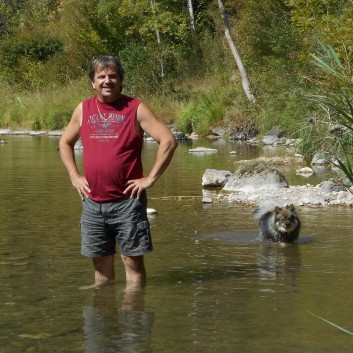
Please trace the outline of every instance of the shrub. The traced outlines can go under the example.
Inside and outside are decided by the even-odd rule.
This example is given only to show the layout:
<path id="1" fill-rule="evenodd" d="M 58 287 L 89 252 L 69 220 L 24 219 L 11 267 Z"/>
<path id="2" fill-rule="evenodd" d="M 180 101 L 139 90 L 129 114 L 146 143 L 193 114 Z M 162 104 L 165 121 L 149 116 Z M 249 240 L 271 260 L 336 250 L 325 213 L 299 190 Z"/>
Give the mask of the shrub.
<path id="1" fill-rule="evenodd" d="M 201 94 L 197 101 L 188 103 L 185 107 L 181 112 L 177 120 L 177 125 L 180 130 L 187 133 L 194 132 L 204 135 L 208 133 L 211 126 L 224 118 L 225 107 L 223 102 L 215 97 L 215 94 Z"/>
<path id="2" fill-rule="evenodd" d="M 32 126 L 32 130 L 38 131 L 41 130 L 42 127 L 40 122 L 41 121 L 37 120 L 33 122 Z"/>

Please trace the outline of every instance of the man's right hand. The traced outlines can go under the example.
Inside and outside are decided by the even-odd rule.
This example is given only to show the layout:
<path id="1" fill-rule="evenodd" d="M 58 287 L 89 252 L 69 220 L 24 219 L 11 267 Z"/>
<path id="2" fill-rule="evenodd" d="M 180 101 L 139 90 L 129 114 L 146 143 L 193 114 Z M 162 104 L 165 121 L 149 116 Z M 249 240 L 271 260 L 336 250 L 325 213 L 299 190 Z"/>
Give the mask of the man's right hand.
<path id="1" fill-rule="evenodd" d="M 79 194 L 82 201 L 85 198 L 83 197 L 88 197 L 88 195 L 91 191 L 89 187 L 88 183 L 85 177 L 80 175 L 76 176 L 71 176 L 71 181 L 73 186 L 75 187 Z"/>

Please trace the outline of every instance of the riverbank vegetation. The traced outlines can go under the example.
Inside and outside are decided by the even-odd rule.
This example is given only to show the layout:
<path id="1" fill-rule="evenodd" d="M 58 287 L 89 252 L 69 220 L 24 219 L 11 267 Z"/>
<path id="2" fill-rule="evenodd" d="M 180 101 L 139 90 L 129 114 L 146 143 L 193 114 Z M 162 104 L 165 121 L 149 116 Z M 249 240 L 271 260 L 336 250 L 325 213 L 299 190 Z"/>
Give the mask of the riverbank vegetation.
<path id="1" fill-rule="evenodd" d="M 0 90 L 2 98 L 0 102 L 0 127 L 43 129 L 64 129 L 77 102 L 93 94 L 87 75 L 87 69 L 93 57 L 108 53 L 119 57 L 126 71 L 124 93 L 144 99 L 168 123 L 174 122 L 182 131 L 207 134 L 212 126 L 228 126 L 234 131 L 246 131 L 247 135 L 265 133 L 274 126 L 281 125 L 289 136 L 302 139 L 301 151 L 310 154 L 321 148 L 329 149 L 339 146 L 330 129 L 337 123 L 337 113 L 328 102 L 333 99 L 342 106 L 352 101 L 353 3 L 348 0 L 262 0 L 217 0 L 18 0 L 0 2 Z M 225 23 L 220 10 L 222 4 L 227 17 L 231 36 L 246 70 L 256 101 L 250 101 L 244 92 L 238 63 L 234 59 L 225 35 Z M 335 67 L 340 72 L 336 75 L 326 67 L 339 62 Z M 338 102 L 341 92 L 346 98 Z"/>

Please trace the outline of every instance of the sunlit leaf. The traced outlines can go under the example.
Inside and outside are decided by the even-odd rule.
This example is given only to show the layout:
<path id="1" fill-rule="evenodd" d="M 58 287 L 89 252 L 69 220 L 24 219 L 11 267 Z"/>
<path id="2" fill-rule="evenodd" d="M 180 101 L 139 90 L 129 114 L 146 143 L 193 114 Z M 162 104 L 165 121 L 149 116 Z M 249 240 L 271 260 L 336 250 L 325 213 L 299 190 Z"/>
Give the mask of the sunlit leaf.
<path id="1" fill-rule="evenodd" d="M 353 182 L 353 175 L 351 165 L 351 163 L 348 163 L 348 165 L 344 164 L 345 163 L 341 161 L 343 160 L 337 159 L 338 164 L 339 168 L 343 171 L 346 176 L 350 181 L 352 184 Z"/>
<path id="2" fill-rule="evenodd" d="M 352 332 L 341 327 L 321 317 L 317 315 L 312 313 L 313 312 L 308 311 L 308 313 L 315 317 L 316 317 L 332 326 L 340 330 L 341 330 L 341 331 L 353 336 L 353 332 Z"/>
<path id="3" fill-rule="evenodd" d="M 327 47 L 331 57 L 335 62 L 337 66 L 341 69 L 344 69 L 343 65 L 341 63 L 337 54 L 330 44 L 328 47 Z"/>
<path id="4" fill-rule="evenodd" d="M 311 56 L 315 61 L 317 66 L 318 66 L 328 72 L 336 75 L 339 74 L 329 65 L 317 56 L 313 54 L 311 54 Z"/>

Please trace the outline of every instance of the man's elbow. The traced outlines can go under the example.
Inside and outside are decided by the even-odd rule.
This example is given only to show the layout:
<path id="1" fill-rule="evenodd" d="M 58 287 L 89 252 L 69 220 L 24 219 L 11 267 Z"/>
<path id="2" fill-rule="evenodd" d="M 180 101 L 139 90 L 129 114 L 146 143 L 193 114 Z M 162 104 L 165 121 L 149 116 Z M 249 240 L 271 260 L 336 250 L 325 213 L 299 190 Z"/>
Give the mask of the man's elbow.
<path id="1" fill-rule="evenodd" d="M 69 141 L 66 139 L 62 137 L 59 141 L 58 150 L 61 151 L 68 149 L 66 148 L 70 149 L 73 149 L 74 147 L 74 143 Z"/>
<path id="2" fill-rule="evenodd" d="M 62 138 L 59 140 L 58 148 L 59 152 L 60 150 L 62 151 L 67 145 L 66 141 Z"/>
<path id="3" fill-rule="evenodd" d="M 171 150 L 174 154 L 174 152 L 178 146 L 178 143 L 174 136 L 170 139 L 169 144 L 169 150 Z"/>
<path id="4" fill-rule="evenodd" d="M 175 151 L 178 146 L 178 144 L 176 140 L 174 139 L 174 135 L 172 138 L 165 139 L 160 141 L 159 145 L 160 147 L 160 151 L 164 151 L 162 152 L 167 155 L 170 160 L 174 154 Z"/>

